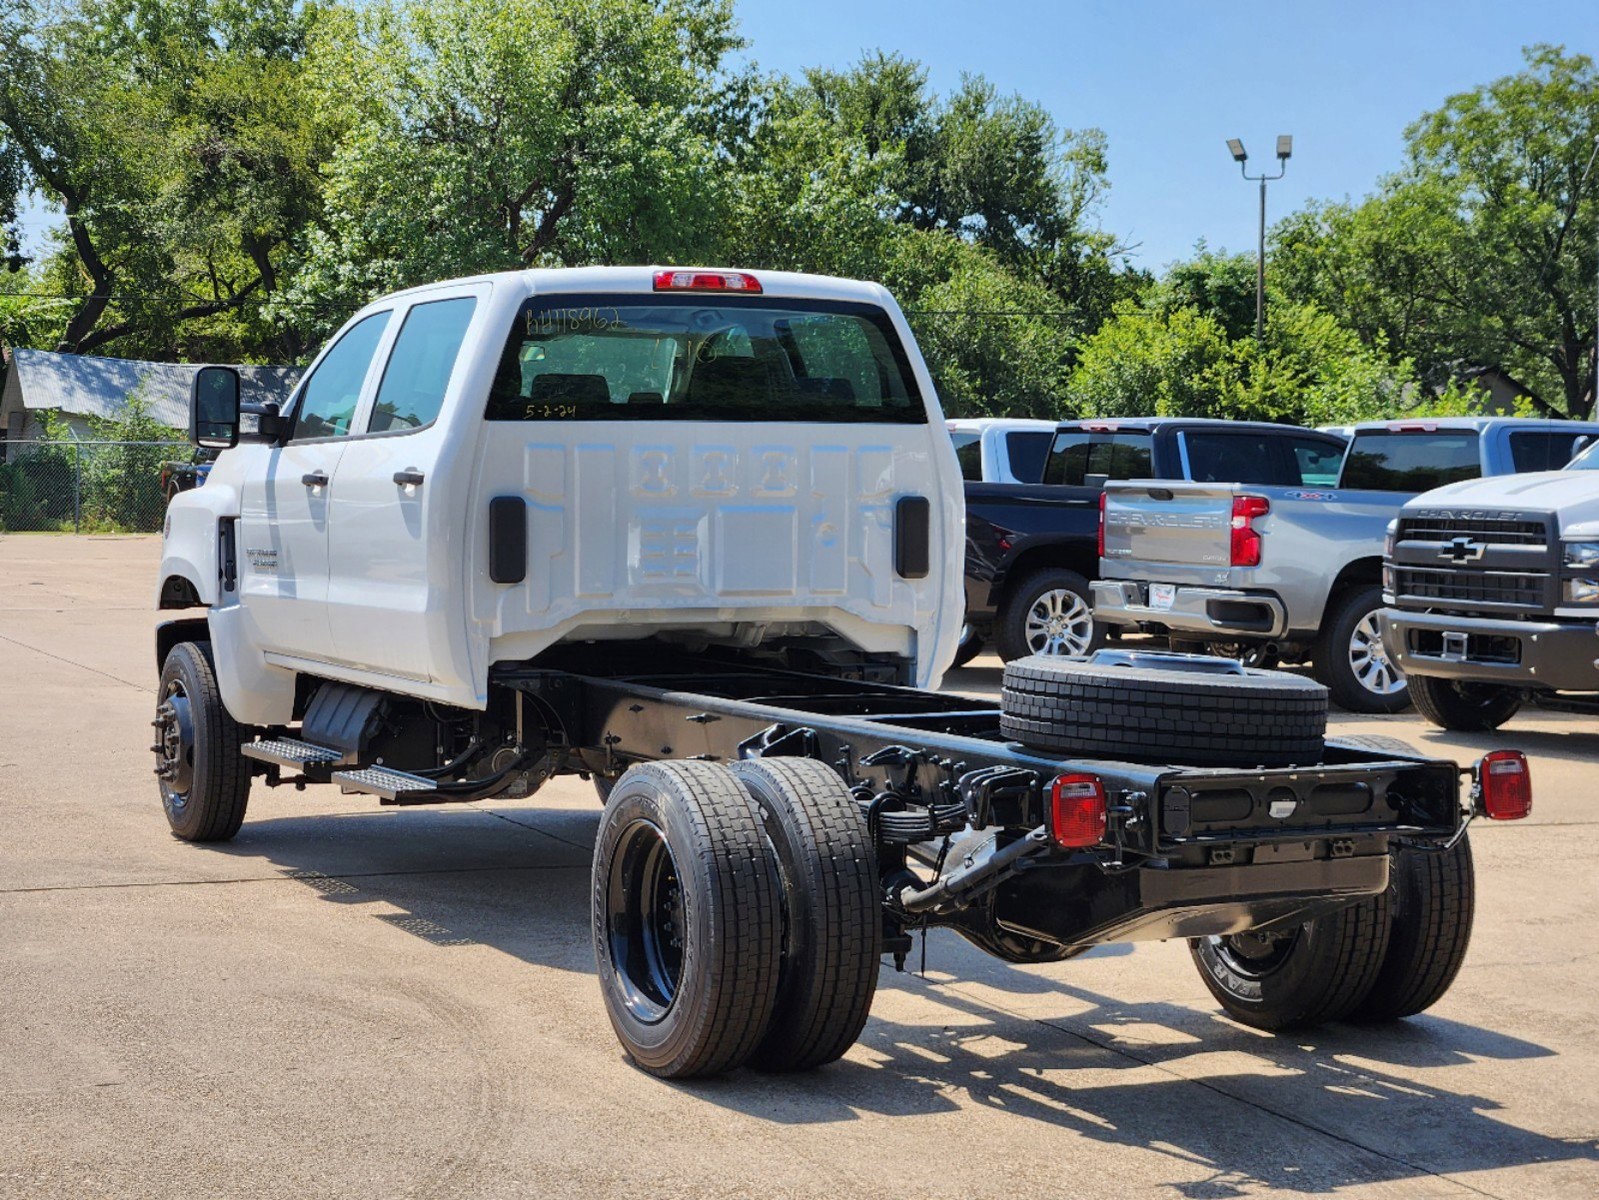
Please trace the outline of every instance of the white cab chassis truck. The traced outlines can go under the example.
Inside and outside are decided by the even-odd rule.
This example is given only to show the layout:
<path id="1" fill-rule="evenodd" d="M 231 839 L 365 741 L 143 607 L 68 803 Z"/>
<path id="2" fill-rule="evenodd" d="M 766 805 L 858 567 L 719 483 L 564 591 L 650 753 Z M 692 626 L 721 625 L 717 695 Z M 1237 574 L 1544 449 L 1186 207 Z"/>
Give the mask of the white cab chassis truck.
<path id="1" fill-rule="evenodd" d="M 842 1056 L 864 1027 L 884 952 L 902 966 L 914 930 L 943 925 L 1009 962 L 1055 962 L 1107 941 L 1189 938 L 1202 977 L 1230 1014 L 1269 1030 L 1333 1019 L 1387 1020 L 1425 1009 L 1449 986 L 1467 946 L 1472 896 L 1466 825 L 1474 815 L 1519 816 L 1531 804 L 1524 758 L 1503 750 L 1470 772 L 1402 750 L 1324 740 L 1327 694 L 1316 684 L 1217 660 L 1108 651 L 1089 661 L 1023 659 L 1008 666 L 1002 705 L 934 692 L 954 652 L 962 615 L 963 506 L 960 473 L 928 373 L 901 312 L 881 286 L 808 276 L 715 269 L 610 268 L 522 272 L 452 281 L 384 297 L 355 314 L 314 360 L 285 411 L 240 405 L 237 375 L 222 367 L 197 372 L 190 419 L 195 442 L 221 450 L 206 487 L 177 496 L 169 509 L 157 602 L 174 617 L 157 628 L 156 772 L 164 813 L 177 836 L 202 843 L 238 833 L 251 786 L 330 784 L 395 805 L 526 798 L 556 774 L 593 778 L 603 803 L 593 866 L 593 932 L 599 981 L 613 1029 L 639 1066 L 663 1077 L 813 1068 Z"/>

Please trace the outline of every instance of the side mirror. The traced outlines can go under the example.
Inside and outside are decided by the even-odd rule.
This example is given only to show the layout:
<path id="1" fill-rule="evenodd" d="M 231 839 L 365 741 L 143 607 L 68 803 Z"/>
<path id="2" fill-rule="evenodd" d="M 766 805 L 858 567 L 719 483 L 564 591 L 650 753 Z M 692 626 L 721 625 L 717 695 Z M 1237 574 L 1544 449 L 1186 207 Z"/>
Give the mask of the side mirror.
<path id="1" fill-rule="evenodd" d="M 224 366 L 204 366 L 197 371 L 192 384 L 190 408 L 190 441 L 203 448 L 226 449 L 234 446 L 239 442 L 240 380 L 236 369 Z"/>
<path id="2" fill-rule="evenodd" d="M 1571 449 L 1571 453 L 1568 462 L 1574 459 L 1590 446 L 1594 440 L 1593 435 L 1581 435 L 1574 439 Z"/>

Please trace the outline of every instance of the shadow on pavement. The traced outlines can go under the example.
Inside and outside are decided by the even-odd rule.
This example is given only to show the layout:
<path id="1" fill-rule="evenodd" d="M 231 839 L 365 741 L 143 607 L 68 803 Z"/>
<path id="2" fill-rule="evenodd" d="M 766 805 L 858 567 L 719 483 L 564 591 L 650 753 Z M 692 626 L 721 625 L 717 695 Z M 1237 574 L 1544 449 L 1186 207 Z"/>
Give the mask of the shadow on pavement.
<path id="1" fill-rule="evenodd" d="M 1426 1016 L 1375 1030 L 1341 1026 L 1275 1037 L 1237 1026 L 1213 1012 L 1160 1001 L 1126 1002 L 1073 984 L 1074 963 L 1024 970 L 996 962 L 943 933 L 933 935 L 938 974 L 927 978 L 885 970 L 875 1015 L 852 1058 L 806 1076 L 766 1077 L 751 1072 L 680 1086 L 708 1102 L 778 1125 L 852 1121 L 864 1112 L 894 1117 L 945 1112 L 975 1105 L 1111 1144 L 1137 1146 L 1207 1172 L 1202 1182 L 1177 1188 L 1196 1200 L 1230 1197 L 1260 1186 L 1326 1193 L 1345 1186 L 1550 1162 L 1599 1161 L 1596 1142 L 1546 1137 L 1494 1119 L 1496 1100 L 1417 1081 L 1413 1073 L 1489 1060 L 1508 1062 L 1549 1057 L 1553 1050 L 1491 1030 Z M 589 928 L 589 855 L 598 812 L 501 808 L 397 811 L 251 822 L 222 854 L 268 862 L 340 906 L 380 906 L 373 916 L 450 952 L 456 946 L 481 943 L 534 965 L 587 974 L 594 970 Z"/>

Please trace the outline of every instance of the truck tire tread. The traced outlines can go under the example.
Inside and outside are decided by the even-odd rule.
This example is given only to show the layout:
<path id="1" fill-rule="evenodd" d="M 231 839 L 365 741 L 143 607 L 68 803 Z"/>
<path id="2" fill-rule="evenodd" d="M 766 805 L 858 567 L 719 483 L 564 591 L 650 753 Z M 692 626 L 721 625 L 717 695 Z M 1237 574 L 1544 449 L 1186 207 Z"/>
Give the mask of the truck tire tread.
<path id="1" fill-rule="evenodd" d="M 744 788 L 724 765 L 705 762 L 668 761 L 640 764 L 626 772 L 610 795 L 597 837 L 592 880 L 595 953 L 607 1010 L 618 1037 L 638 1066 L 659 1077 L 677 1079 L 718 1075 L 745 1063 L 766 1031 L 776 995 L 780 962 L 781 918 L 777 864 Z M 611 852 L 641 793 L 640 811 L 655 810 L 670 841 L 674 831 L 681 841 L 671 848 L 683 871 L 695 870 L 696 908 L 706 920 L 672 1006 L 660 1022 L 665 1040 L 655 1047 L 642 1044 L 614 992 L 606 916 Z"/>
<path id="2" fill-rule="evenodd" d="M 868 1017 L 877 984 L 882 937 L 876 863 L 870 836 L 854 799 L 835 771 L 814 759 L 776 758 L 744 761 L 731 766 L 758 806 L 769 806 L 768 835 L 788 842 L 776 849 L 785 880 L 785 953 L 776 1003 L 767 1032 L 748 1061 L 758 1069 L 776 1072 L 808 1070 L 836 1060 L 856 1041 Z"/>
<path id="3" fill-rule="evenodd" d="M 194 732 L 194 759 L 193 782 L 186 812 L 175 819 L 170 809 L 166 812 L 174 835 L 191 842 L 227 841 L 237 835 L 246 814 L 251 778 L 250 764 L 239 751 L 244 738 L 241 727 L 226 710 L 216 679 L 212 648 L 209 642 L 180 642 L 170 650 L 162 671 L 163 689 L 170 672 L 182 672 L 185 693 L 189 695 Z"/>
<path id="4" fill-rule="evenodd" d="M 1371 989 L 1350 1015 L 1351 1020 L 1369 1022 L 1397 1020 L 1420 1013 L 1438 1001 L 1455 981 L 1468 949 L 1474 916 L 1474 868 L 1468 840 L 1463 837 L 1452 849 L 1442 852 L 1398 844 L 1392 853 L 1390 896 L 1391 930 L 1385 958 Z"/>
<path id="5" fill-rule="evenodd" d="M 1006 737 L 1040 749 L 1214 765 L 1279 766 L 1319 762 L 1323 750 L 1327 711 L 1326 690 L 1307 680 L 1276 672 L 1253 672 L 1245 676 L 1210 676 L 1121 668 L 1094 668 L 1092 664 L 1033 658 L 1008 664 L 1003 682 L 1001 727 Z"/>

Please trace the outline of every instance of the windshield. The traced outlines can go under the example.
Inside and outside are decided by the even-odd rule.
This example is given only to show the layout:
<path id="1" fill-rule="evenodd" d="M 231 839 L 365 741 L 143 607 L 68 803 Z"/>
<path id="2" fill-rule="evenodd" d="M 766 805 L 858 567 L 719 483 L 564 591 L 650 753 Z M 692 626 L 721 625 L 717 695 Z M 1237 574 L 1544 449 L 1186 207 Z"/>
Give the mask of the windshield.
<path id="1" fill-rule="evenodd" d="M 1571 461 L 1564 469 L 1571 470 L 1594 470 L 1599 471 L 1599 442 L 1594 442 L 1584 451 Z"/>
<path id="2" fill-rule="evenodd" d="M 905 351 L 884 311 L 869 304 L 690 295 L 637 297 L 595 295 L 536 298 L 523 305 L 502 356 L 485 413 L 490 420 L 701 420 L 926 423 L 926 413 Z"/>

